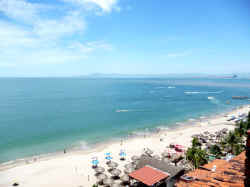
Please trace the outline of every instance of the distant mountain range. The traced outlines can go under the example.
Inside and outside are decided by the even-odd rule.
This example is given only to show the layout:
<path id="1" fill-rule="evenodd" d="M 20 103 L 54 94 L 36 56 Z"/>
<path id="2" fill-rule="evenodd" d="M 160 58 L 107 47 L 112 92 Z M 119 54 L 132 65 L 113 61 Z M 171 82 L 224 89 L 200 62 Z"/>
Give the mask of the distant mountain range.
<path id="1" fill-rule="evenodd" d="M 227 79 L 232 78 L 232 79 L 241 78 L 245 78 L 249 79 L 250 77 L 250 73 L 246 73 L 224 74 L 217 74 L 219 75 L 213 74 L 215 75 L 209 74 L 197 74 L 193 73 L 187 74 L 118 74 L 114 73 L 110 74 L 96 73 L 92 73 L 94 74 L 84 75 L 82 77 L 105 78 L 223 78 Z"/>

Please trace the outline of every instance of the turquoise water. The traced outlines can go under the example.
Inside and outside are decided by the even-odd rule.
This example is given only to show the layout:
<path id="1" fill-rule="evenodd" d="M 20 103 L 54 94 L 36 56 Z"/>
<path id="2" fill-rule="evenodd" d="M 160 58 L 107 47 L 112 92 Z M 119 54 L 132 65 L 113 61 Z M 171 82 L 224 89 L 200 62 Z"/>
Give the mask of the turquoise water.
<path id="1" fill-rule="evenodd" d="M 233 95 L 239 95 L 250 96 L 250 80 L 228 79 L 136 79 L 95 79 L 73 78 L 1 78 L 0 83 L 1 87 L 0 98 L 0 162 L 11 160 L 24 157 L 52 152 L 60 151 L 66 148 L 70 148 L 75 147 L 85 149 L 92 145 L 103 141 L 128 135 L 134 132 L 138 132 L 148 129 L 152 129 L 159 126 L 166 127 L 174 126 L 176 122 L 178 122 L 203 115 L 208 115 L 231 109 L 236 106 L 242 105 L 250 102 L 246 100 L 242 101 L 230 99 Z M 229 105 L 225 103 L 228 100 L 232 101 Z M 213 99 L 208 99 L 208 97 L 213 97 Z"/>

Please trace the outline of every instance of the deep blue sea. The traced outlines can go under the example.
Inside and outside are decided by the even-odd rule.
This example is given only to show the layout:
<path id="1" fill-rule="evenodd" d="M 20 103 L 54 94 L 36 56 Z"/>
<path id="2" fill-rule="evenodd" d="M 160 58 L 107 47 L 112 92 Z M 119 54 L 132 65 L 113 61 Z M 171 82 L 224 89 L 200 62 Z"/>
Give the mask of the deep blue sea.
<path id="1" fill-rule="evenodd" d="M 192 118 L 196 118 L 203 115 L 209 115 L 229 110 L 237 106 L 250 103 L 248 100 L 232 100 L 231 96 L 250 96 L 250 80 L 232 79 L 176 79 L 172 78 L 166 79 L 161 78 L 157 79 L 143 78 L 134 79 L 130 78 L 113 79 L 60 78 L 0 78 L 0 162 L 46 153 L 55 152 L 74 147 L 85 149 L 94 144 L 112 139 L 126 136 L 132 133 L 144 131 L 146 129 L 149 131 L 157 127 L 174 127 L 176 123 Z M 230 100 L 230 104 L 226 103 Z"/>

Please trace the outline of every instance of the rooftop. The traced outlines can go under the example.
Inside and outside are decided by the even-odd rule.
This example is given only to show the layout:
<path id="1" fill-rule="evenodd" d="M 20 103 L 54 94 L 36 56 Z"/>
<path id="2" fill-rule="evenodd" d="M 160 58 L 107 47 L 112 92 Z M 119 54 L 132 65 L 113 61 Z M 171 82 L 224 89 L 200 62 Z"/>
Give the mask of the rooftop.
<path id="1" fill-rule="evenodd" d="M 130 177 L 147 185 L 148 186 L 152 186 L 157 183 L 169 177 L 170 176 L 166 173 L 162 171 L 157 169 L 150 166 L 145 166 L 129 174 Z"/>
<path id="2" fill-rule="evenodd" d="M 242 153 L 229 161 L 217 159 L 205 165 L 201 168 L 190 172 L 185 175 L 195 178 L 192 182 L 188 182 L 181 180 L 175 185 L 178 187 L 203 187 L 214 186 L 229 187 L 227 186 L 234 187 L 244 187 L 244 182 L 245 176 L 244 172 L 245 164 L 245 152 L 242 152 Z M 215 164 L 216 166 L 216 170 L 212 172 L 212 169 Z"/>
<path id="3" fill-rule="evenodd" d="M 142 155 L 136 169 L 139 169 L 147 165 L 149 165 L 162 171 L 168 173 L 170 178 L 174 177 L 183 173 L 184 172 L 184 168 L 176 166 L 174 166 L 167 162 L 165 162 L 162 160 L 158 160 L 154 158 L 144 155 Z"/>

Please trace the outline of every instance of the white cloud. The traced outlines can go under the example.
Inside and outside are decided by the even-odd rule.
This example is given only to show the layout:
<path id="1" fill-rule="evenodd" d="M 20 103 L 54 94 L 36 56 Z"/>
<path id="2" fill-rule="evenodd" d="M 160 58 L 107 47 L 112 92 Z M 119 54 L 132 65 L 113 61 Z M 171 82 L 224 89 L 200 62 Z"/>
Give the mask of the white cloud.
<path id="1" fill-rule="evenodd" d="M 92 48 L 102 49 L 110 51 L 111 50 L 113 50 L 113 46 L 109 44 L 104 42 L 105 41 L 91 41 L 93 42 L 89 42 L 85 43 L 88 44 L 86 45 Z"/>
<path id="2" fill-rule="evenodd" d="M 101 10 L 103 12 L 108 13 L 112 11 L 113 10 L 120 11 L 121 9 L 118 5 L 118 0 L 64 0 L 62 1 L 69 2 L 70 2 L 76 5 L 80 5 L 84 7 L 85 9 L 90 10 Z"/>
<path id="3" fill-rule="evenodd" d="M 115 8 L 117 4 L 117 0 L 83 0 L 87 3 L 90 3 L 94 4 L 98 6 L 105 12 L 111 12 L 111 10 Z"/>
<path id="4" fill-rule="evenodd" d="M 8 21 L 5 19 L 0 19 L 0 67 L 13 67 L 14 65 L 27 64 L 54 64 L 70 62 L 81 62 L 87 59 L 94 53 L 100 51 L 109 51 L 113 49 L 112 45 L 102 41 L 81 42 L 84 38 L 85 29 L 87 25 L 83 15 L 78 8 L 72 11 L 72 8 L 65 9 L 62 15 L 61 14 L 54 16 L 44 16 L 40 13 L 44 10 L 49 11 L 53 11 L 52 15 L 56 13 L 56 8 L 54 7 L 46 9 L 47 5 L 31 3 L 26 0 L 0 0 L 0 12 L 15 21 Z M 102 4 L 103 8 L 108 11 L 108 7 Z"/>
<path id="5" fill-rule="evenodd" d="M 33 22 L 37 17 L 40 11 L 42 11 L 42 10 L 44 6 L 40 5 L 41 4 L 29 3 L 28 1 L 22 0 L 0 0 L 0 12 L 4 13 L 7 16 L 13 19 L 21 20 L 27 22 Z"/>
<path id="6" fill-rule="evenodd" d="M 36 21 L 38 22 L 34 24 L 34 32 L 41 37 L 47 38 L 51 38 L 51 39 L 55 38 L 59 38 L 66 35 L 71 35 L 77 33 L 83 33 L 84 29 L 85 31 L 86 24 L 82 16 L 77 12 L 72 12 L 70 13 L 61 19 L 56 19 L 42 20 Z"/>
<path id="7" fill-rule="evenodd" d="M 15 26 L 17 25 L 12 24 L 2 21 L 0 21 L 0 49 L 3 48 L 17 46 L 29 46 L 34 45 L 34 41 L 33 34 L 31 33 L 27 30 L 21 27 Z"/>
<path id="8" fill-rule="evenodd" d="M 188 51 L 181 52 L 175 53 L 171 53 L 167 54 L 167 57 L 174 58 L 187 56 L 192 54 L 192 52 L 188 50 Z"/>
<path id="9" fill-rule="evenodd" d="M 16 64 L 54 64 L 75 62 L 84 61 L 95 52 L 100 51 L 109 51 L 113 49 L 112 45 L 109 44 L 103 41 L 95 41 L 82 43 L 77 40 L 72 40 L 65 42 L 59 38 L 49 39 L 49 32 L 44 35 L 39 35 L 33 30 L 26 30 L 6 22 L 0 21 L 0 67 L 12 67 Z"/>
<path id="10" fill-rule="evenodd" d="M 77 42 L 73 43 L 69 46 L 69 50 L 70 49 L 76 50 L 75 49 L 79 50 L 84 53 L 90 53 L 94 51 L 102 49 L 101 50 L 109 51 L 113 50 L 113 46 L 112 45 L 107 43 L 103 41 L 93 41 L 91 42 L 83 43 Z"/>

